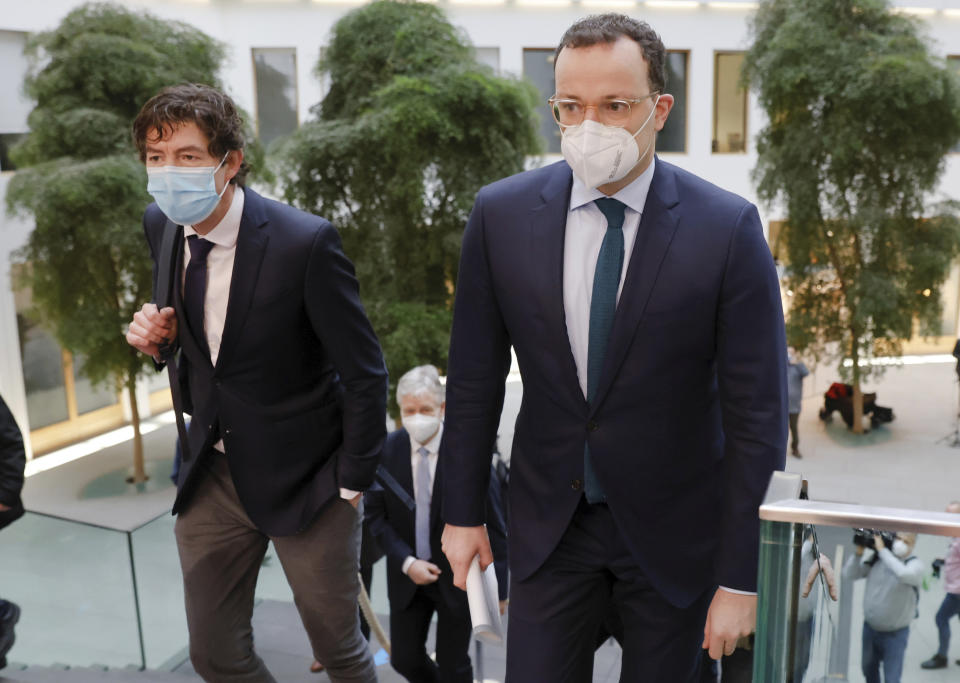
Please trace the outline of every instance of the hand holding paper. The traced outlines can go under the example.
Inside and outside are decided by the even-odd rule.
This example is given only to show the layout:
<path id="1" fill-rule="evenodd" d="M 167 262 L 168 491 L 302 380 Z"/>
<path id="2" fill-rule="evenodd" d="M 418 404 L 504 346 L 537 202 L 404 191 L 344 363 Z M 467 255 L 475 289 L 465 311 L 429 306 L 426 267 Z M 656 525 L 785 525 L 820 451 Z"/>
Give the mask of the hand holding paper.
<path id="1" fill-rule="evenodd" d="M 498 597 L 498 584 L 493 564 L 488 565 L 486 570 L 480 570 L 479 557 L 475 556 L 470 564 L 466 581 L 466 589 L 474 636 L 483 642 L 502 645 L 504 641 L 504 632 L 500 616 L 500 605 Z"/>

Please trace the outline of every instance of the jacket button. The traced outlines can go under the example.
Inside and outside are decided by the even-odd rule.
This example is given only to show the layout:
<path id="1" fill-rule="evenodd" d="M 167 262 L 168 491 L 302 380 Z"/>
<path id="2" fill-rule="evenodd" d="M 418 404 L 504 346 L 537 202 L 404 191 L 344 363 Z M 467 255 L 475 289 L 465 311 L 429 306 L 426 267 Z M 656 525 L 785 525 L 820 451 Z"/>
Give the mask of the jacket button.
<path id="1" fill-rule="evenodd" d="M 594 432 L 598 430 L 599 426 L 597 422 L 591 420 L 587 423 L 587 427 L 588 431 Z"/>
<path id="2" fill-rule="evenodd" d="M 227 428 L 224 432 L 225 435 L 230 435 L 231 433 L 231 429 Z"/>
<path id="3" fill-rule="evenodd" d="M 579 479 L 574 479 L 571 483 L 571 489 L 575 491 L 577 491 L 581 490 L 582 486 L 582 481 Z"/>

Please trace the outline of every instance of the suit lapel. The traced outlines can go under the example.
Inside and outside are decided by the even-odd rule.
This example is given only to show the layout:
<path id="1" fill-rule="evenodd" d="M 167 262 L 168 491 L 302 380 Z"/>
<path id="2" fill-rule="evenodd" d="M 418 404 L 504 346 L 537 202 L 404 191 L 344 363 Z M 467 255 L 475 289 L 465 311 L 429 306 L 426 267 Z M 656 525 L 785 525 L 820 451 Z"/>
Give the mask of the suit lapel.
<path id="1" fill-rule="evenodd" d="M 415 493 L 413 485 L 412 454 L 412 447 L 411 440 L 408 433 L 403 429 L 404 447 L 397 449 L 398 455 L 398 460 L 394 463 L 393 472 L 398 482 L 409 494 L 411 499 L 415 500 Z"/>
<path id="2" fill-rule="evenodd" d="M 250 189 L 244 188 L 244 207 L 239 230 L 222 339 L 217 361 L 217 368 L 223 367 L 229 360 L 238 343 L 256 288 L 260 268 L 269 238 L 264 227 L 267 221 L 262 198 Z"/>
<path id="3" fill-rule="evenodd" d="M 441 524 L 441 494 L 442 486 L 440 485 L 441 469 L 442 469 L 441 460 L 438 458 L 437 464 L 434 475 L 431 497 L 430 525 L 431 537 Z"/>
<path id="4" fill-rule="evenodd" d="M 566 163 L 559 163 L 554 166 L 554 171 L 541 191 L 540 196 L 542 203 L 533 208 L 530 215 L 529 243 L 526 251 L 530 255 L 529 272 L 533 274 L 533 289 L 536 299 L 536 304 L 544 314 L 549 337 L 555 339 L 562 348 L 557 349 L 560 366 L 561 381 L 569 395 L 574 398 L 580 408 L 586 403 L 580 388 L 575 360 L 570 345 L 566 324 L 563 291 L 564 249 L 566 227 L 572 184 L 572 172 Z"/>
<path id="5" fill-rule="evenodd" d="M 632 342 L 636 329 L 642 318 L 665 257 L 675 234 L 679 217 L 678 199 L 673 170 L 666 164 L 657 159 L 655 172 L 640 221 L 619 303 L 615 314 L 595 399 L 591 407 L 592 414 L 601 403 L 606 393 L 610 388 Z"/>

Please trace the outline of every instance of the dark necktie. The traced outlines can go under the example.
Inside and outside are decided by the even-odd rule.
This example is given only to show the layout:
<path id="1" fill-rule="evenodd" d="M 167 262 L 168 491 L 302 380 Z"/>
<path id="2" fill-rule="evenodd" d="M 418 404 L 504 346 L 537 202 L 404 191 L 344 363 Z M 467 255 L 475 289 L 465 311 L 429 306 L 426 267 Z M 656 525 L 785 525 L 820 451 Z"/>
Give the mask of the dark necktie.
<path id="1" fill-rule="evenodd" d="M 209 350 L 204 331 L 204 304 L 207 285 L 207 257 L 214 243 L 201 238 L 196 235 L 190 235 L 187 239 L 190 251 L 190 259 L 185 270 L 183 298 L 187 322 L 194 337 L 204 351 L 209 355 Z"/>
<path id="2" fill-rule="evenodd" d="M 429 450 L 422 446 L 418 450 L 420 457 L 417 463 L 415 501 L 416 505 L 415 518 L 415 530 L 416 552 L 417 558 L 427 560 L 431 558 L 430 541 L 430 512 L 432 495 L 429 464 Z"/>
<path id="3" fill-rule="evenodd" d="M 622 228 L 625 215 L 625 205 L 617 199 L 602 198 L 594 201 L 607 220 L 607 229 L 598 255 L 594 277 L 590 309 L 587 370 L 587 400 L 591 405 L 595 398 L 617 304 L 617 298 L 624 257 L 624 237 Z M 605 495 L 592 467 L 589 446 L 585 446 L 584 461 L 584 490 L 587 501 L 591 503 L 604 502 Z"/>

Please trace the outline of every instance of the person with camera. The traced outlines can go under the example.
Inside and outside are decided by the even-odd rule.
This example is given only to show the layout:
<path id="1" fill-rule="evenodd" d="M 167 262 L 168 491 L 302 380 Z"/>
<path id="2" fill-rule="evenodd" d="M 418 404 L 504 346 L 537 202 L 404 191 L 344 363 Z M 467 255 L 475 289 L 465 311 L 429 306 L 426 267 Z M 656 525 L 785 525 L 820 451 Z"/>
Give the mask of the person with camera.
<path id="1" fill-rule="evenodd" d="M 920 665 L 924 669 L 937 669 L 946 668 L 948 664 L 948 652 L 951 633 L 949 623 L 950 619 L 960 614 L 960 538 L 953 538 L 949 545 L 946 557 L 942 559 L 938 559 L 933 563 L 935 576 L 942 576 L 946 593 L 945 597 L 935 617 L 939 638 L 939 648 L 935 655 Z M 948 513 L 960 514 L 960 501 L 953 501 L 945 508 Z M 955 662 L 960 666 L 960 658 Z"/>
<path id="2" fill-rule="evenodd" d="M 917 615 L 917 605 L 924 567 L 922 562 L 912 554 L 917 534 L 902 532 L 891 534 L 884 532 L 872 532 L 872 541 L 858 532 L 854 539 L 856 550 L 844 566 L 843 577 L 850 579 L 866 579 L 863 609 L 864 617 L 861 667 L 867 683 L 881 683 L 880 669 L 882 663 L 884 683 L 900 683 L 905 652 L 909 635 L 909 624 Z"/>

